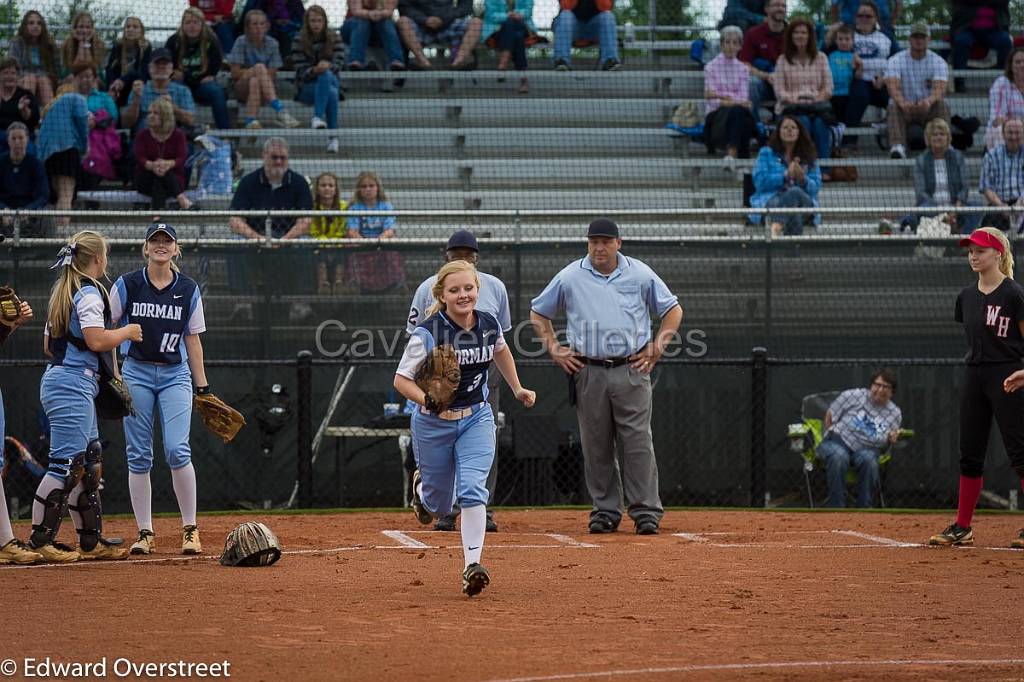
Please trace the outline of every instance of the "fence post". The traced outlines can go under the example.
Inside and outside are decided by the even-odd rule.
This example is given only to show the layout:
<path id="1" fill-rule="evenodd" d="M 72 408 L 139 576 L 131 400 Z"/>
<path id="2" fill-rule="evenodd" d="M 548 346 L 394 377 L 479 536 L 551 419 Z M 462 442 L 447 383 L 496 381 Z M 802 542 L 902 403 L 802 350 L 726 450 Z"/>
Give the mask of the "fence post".
<path id="1" fill-rule="evenodd" d="M 751 475 L 750 488 L 750 507 L 764 507 L 766 490 L 766 422 L 767 400 L 767 349 L 761 346 L 752 348 L 751 399 L 751 435 L 750 468 Z"/>
<path id="2" fill-rule="evenodd" d="M 311 412 L 312 354 L 308 349 L 298 352 L 297 359 L 297 471 L 298 489 L 298 507 L 303 508 L 310 508 L 312 504 L 312 416 Z"/>

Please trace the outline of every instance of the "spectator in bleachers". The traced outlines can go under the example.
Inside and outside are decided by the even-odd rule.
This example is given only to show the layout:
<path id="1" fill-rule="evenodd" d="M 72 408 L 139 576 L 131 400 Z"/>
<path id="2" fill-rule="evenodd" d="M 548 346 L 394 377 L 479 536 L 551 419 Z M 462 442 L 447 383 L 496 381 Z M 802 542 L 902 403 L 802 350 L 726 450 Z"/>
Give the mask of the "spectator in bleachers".
<path id="1" fill-rule="evenodd" d="M 30 9 L 23 17 L 16 35 L 11 41 L 9 56 L 17 61 L 21 70 L 21 86 L 37 97 L 40 106 L 46 106 L 53 98 L 53 86 L 59 70 L 59 54 L 47 28 L 45 20 L 39 12 Z"/>
<path id="2" fill-rule="evenodd" d="M 235 40 L 235 27 L 233 17 L 235 0 L 189 0 L 190 6 L 197 9 L 202 13 L 204 22 L 216 36 L 221 51 L 225 54 L 231 51 Z"/>
<path id="3" fill-rule="evenodd" d="M 950 127 L 942 118 L 935 118 L 926 126 L 925 135 L 929 148 L 915 159 L 914 175 L 916 207 L 956 206 L 981 206 L 980 202 L 969 199 L 969 179 L 963 154 L 950 146 L 952 137 Z M 968 234 L 980 225 L 982 213 L 952 214 L 954 223 L 962 233 Z M 903 220 L 903 224 L 916 230 L 920 217 L 933 214 L 915 214 Z"/>
<path id="4" fill-rule="evenodd" d="M 339 35 L 329 27 L 326 11 L 320 5 L 312 5 L 307 10 L 291 58 L 295 71 L 296 99 L 307 105 L 313 105 L 313 113 L 310 126 L 314 129 L 337 129 L 340 85 L 339 75 L 345 63 L 344 45 Z M 327 151 L 335 154 L 339 152 L 339 142 L 337 137 L 333 136 L 328 140 Z"/>
<path id="5" fill-rule="evenodd" d="M 104 77 L 108 85 L 109 93 L 119 105 L 124 105 L 135 81 L 140 80 L 145 81 L 148 77 L 148 65 L 152 50 L 150 42 L 146 39 L 144 25 L 138 17 L 129 17 L 125 19 L 122 37 L 113 43 L 106 62 Z"/>
<path id="6" fill-rule="evenodd" d="M 893 27 L 899 19 L 902 11 L 903 0 L 879 0 L 877 4 L 872 1 L 876 22 L 879 28 L 891 41 L 895 41 Z M 835 24 L 856 25 L 856 16 L 865 0 L 831 0 L 831 21 Z"/>
<path id="7" fill-rule="evenodd" d="M 603 71 L 617 71 L 622 67 L 619 58 L 615 16 L 613 12 L 614 0 L 560 0 L 561 10 L 552 23 L 552 28 L 554 35 L 554 66 L 556 70 L 569 70 L 571 66 L 571 49 L 578 40 L 590 44 L 596 41 L 599 45 L 599 60 Z"/>
<path id="8" fill-rule="evenodd" d="M 151 208 L 163 209 L 168 198 L 174 197 L 180 210 L 193 209 L 193 204 L 185 194 L 185 163 L 187 156 L 187 143 L 184 133 L 176 126 L 173 108 L 167 99 L 159 99 L 147 111 L 148 125 L 136 135 L 133 147 L 136 162 L 135 181 L 135 190 L 151 198 Z"/>
<path id="9" fill-rule="evenodd" d="M 245 32 L 236 41 L 232 50 L 226 57 L 226 61 L 230 66 L 232 79 L 235 83 L 235 94 L 240 103 L 245 103 L 244 128 L 258 129 L 263 127 L 258 118 L 259 108 L 264 103 L 269 104 L 274 111 L 279 124 L 287 128 L 299 127 L 299 122 L 285 110 L 277 95 L 274 77 L 283 64 L 277 41 L 267 34 L 269 24 L 266 13 L 259 10 L 251 10 L 245 16 L 244 22 Z"/>
<path id="10" fill-rule="evenodd" d="M 14 121 L 4 131 L 9 147 L 8 151 L 0 155 L 0 209 L 23 209 L 32 210 L 44 208 L 49 200 L 49 184 L 43 164 L 36 156 L 28 152 L 29 130 L 23 122 Z M 22 236 L 45 236 L 42 226 L 44 219 L 36 218 L 27 219 L 21 218 Z M 5 232 L 13 227 L 14 219 L 6 216 L 1 222 Z"/>
<path id="11" fill-rule="evenodd" d="M 64 85 L 58 89 L 56 98 L 43 110 L 38 137 L 39 158 L 43 161 L 51 187 L 51 196 L 55 196 L 55 207 L 60 210 L 71 210 L 76 188 L 76 184 L 81 172 L 82 160 L 88 150 L 88 133 L 93 121 L 85 97 L 75 92 L 72 86 Z M 70 224 L 70 216 L 61 216 L 55 221 L 58 226 L 65 227 Z"/>
<path id="12" fill-rule="evenodd" d="M 191 92 L 186 86 L 171 79 L 174 66 L 171 52 L 166 47 L 153 50 L 149 64 L 150 79 L 146 82 L 135 81 L 127 105 L 122 113 L 122 124 L 137 133 L 146 127 L 149 109 L 153 102 L 162 98 L 169 99 L 173 107 L 177 125 L 185 127 L 193 126 L 195 122 L 195 104 Z"/>
<path id="13" fill-rule="evenodd" d="M 771 75 L 783 50 L 783 36 L 786 26 L 786 0 L 767 0 L 765 7 L 765 22 L 745 31 L 744 40 L 739 55 L 739 59 L 750 66 L 751 77 L 749 95 L 755 119 L 759 119 L 761 108 L 764 102 L 775 99 Z"/>
<path id="14" fill-rule="evenodd" d="M 308 183 L 304 177 L 289 168 L 289 144 L 281 137 L 269 137 L 263 145 L 262 167 L 244 176 L 239 183 L 229 208 L 242 210 L 247 209 L 292 210 L 312 209 L 312 197 Z M 273 218 L 272 233 L 274 238 L 295 239 L 308 234 L 311 222 L 309 217 L 297 218 Z M 246 239 L 260 239 L 264 237 L 264 217 L 258 216 L 231 217 L 229 223 L 232 232 Z"/>
<path id="15" fill-rule="evenodd" d="M 834 39 L 835 49 L 827 55 L 833 83 L 833 94 L 831 100 L 832 109 L 837 120 L 841 122 L 845 120 L 851 88 L 854 81 L 859 79 L 862 68 L 862 62 L 853 51 L 854 41 L 854 32 L 852 27 L 842 24 L 834 31 Z"/>
<path id="16" fill-rule="evenodd" d="M 410 66 L 415 70 L 428 70 L 432 67 L 422 48 L 433 45 L 450 45 L 453 53 L 451 68 L 458 70 L 470 70 L 475 68 L 475 58 L 473 52 L 481 36 L 482 22 L 473 15 L 473 0 L 458 0 L 453 4 L 452 0 L 399 0 L 398 7 L 399 11 L 398 30 L 405 45 L 413 54 L 413 62 Z"/>
<path id="17" fill-rule="evenodd" d="M 992 149 L 1002 142 L 1001 130 L 1003 122 L 1009 118 L 1024 118 L 1024 47 L 1013 48 L 1006 61 L 1005 73 L 995 79 L 989 93 L 989 102 L 990 112 L 985 139 L 987 149 Z"/>
<path id="18" fill-rule="evenodd" d="M 28 90 L 19 86 L 19 66 L 17 60 L 8 57 L 0 60 L 0 152 L 6 151 L 7 145 L 5 132 L 12 123 L 19 122 L 27 126 L 27 131 L 33 131 L 39 124 L 39 111 L 35 99 Z"/>
<path id="19" fill-rule="evenodd" d="M 536 27 L 532 20 L 533 0 L 486 0 L 485 4 L 483 33 L 486 46 L 499 51 L 498 71 L 502 72 L 506 71 L 511 61 L 517 71 L 525 72 L 528 66 L 526 51 L 528 44 L 539 41 Z M 520 79 L 518 90 L 519 94 L 528 94 L 529 88 L 528 79 L 523 75 Z M 498 80 L 504 80 L 504 76 L 500 76 Z"/>
<path id="20" fill-rule="evenodd" d="M 1024 207 L 1024 153 L 1024 122 L 1017 118 L 1008 118 L 1002 125 L 1003 143 L 986 152 L 981 167 L 979 190 L 986 200 L 988 206 L 1003 210 L 993 211 L 984 215 L 983 220 L 984 225 L 1001 227 L 1004 231 L 1012 227 L 1006 209 L 1011 207 L 1019 211 Z M 1015 219 L 1020 220 L 1019 212 Z"/>
<path id="21" fill-rule="evenodd" d="M 820 169 L 817 163 L 815 146 L 799 118 L 789 115 L 784 115 L 765 146 L 761 148 L 752 174 L 755 190 L 750 202 L 752 207 L 773 209 L 790 208 L 806 208 L 818 206 L 818 194 L 822 181 Z M 807 214 L 774 214 L 769 217 L 773 235 L 802 235 Z M 749 220 L 756 225 L 763 221 L 761 214 L 749 214 Z M 814 215 L 814 223 L 820 222 L 820 216 Z"/>
<path id="22" fill-rule="evenodd" d="M 322 295 L 340 295 L 344 293 L 343 268 L 341 259 L 337 253 L 332 250 L 324 254 L 317 267 L 318 293 Z M 333 173 L 326 172 L 318 175 L 313 184 L 313 210 L 345 210 L 348 205 L 340 196 L 340 185 L 337 177 Z M 339 216 L 331 217 L 322 216 L 311 219 L 310 236 L 316 239 L 342 239 L 347 237 L 347 221 L 345 217 Z"/>
<path id="23" fill-rule="evenodd" d="M 97 189 L 104 180 L 116 180 L 120 169 L 118 162 L 123 156 L 121 141 L 114 122 L 108 110 L 102 107 L 93 113 L 94 124 L 89 131 L 89 143 L 87 153 L 83 161 L 82 172 L 79 177 L 79 188 L 86 190 Z"/>
<path id="24" fill-rule="evenodd" d="M 283 60 L 289 58 L 292 48 L 291 43 L 301 28 L 305 11 L 303 0 L 247 0 L 243 8 L 243 24 L 250 11 L 258 10 L 263 12 L 269 24 L 268 28 L 270 36 L 276 40 L 280 50 L 280 55 Z"/>
<path id="25" fill-rule="evenodd" d="M 817 159 L 829 158 L 832 144 L 832 136 L 830 127 L 834 120 L 831 104 L 833 85 L 828 59 L 818 50 L 813 23 L 806 19 L 798 18 L 788 23 L 783 38 L 783 54 L 779 58 L 772 78 L 777 100 L 776 113 L 784 113 L 797 116 L 809 132 L 817 150 Z"/>
<path id="26" fill-rule="evenodd" d="M 224 88 L 215 80 L 223 61 L 223 55 L 216 36 L 204 20 L 202 12 L 197 7 L 189 7 L 184 10 L 178 31 L 167 38 L 166 49 L 171 53 L 173 60 L 172 80 L 188 87 L 196 103 L 211 106 L 215 127 L 219 129 L 230 129 L 231 125 Z"/>
<path id="27" fill-rule="evenodd" d="M 74 15 L 71 24 L 71 31 L 61 46 L 61 78 L 66 79 L 70 76 L 73 65 L 80 62 L 89 62 L 93 64 L 97 73 L 100 74 L 106 57 L 106 48 L 103 38 L 95 29 L 94 19 L 89 12 L 81 11 Z"/>
<path id="28" fill-rule="evenodd" d="M 118 108 L 112 97 L 106 92 L 97 89 L 97 76 L 94 66 L 89 62 L 80 62 L 72 67 L 72 84 L 76 92 L 86 98 L 89 111 L 95 115 L 98 111 L 103 110 L 107 112 L 109 118 L 116 128 L 119 114 Z"/>
<path id="29" fill-rule="evenodd" d="M 717 26 L 720 30 L 728 26 L 736 26 L 743 32 L 763 22 L 765 18 L 765 0 L 727 0 L 721 20 Z"/>
<path id="30" fill-rule="evenodd" d="M 746 65 L 736 58 L 742 44 L 742 32 L 737 26 L 727 26 L 721 30 L 721 53 L 705 66 L 705 93 L 707 114 L 704 127 L 704 139 L 710 154 L 714 154 L 716 150 L 724 148 L 726 152 L 724 160 L 726 170 L 735 174 L 737 158 L 746 159 L 750 157 L 750 140 L 755 135 L 756 127 L 749 99 L 749 71 Z"/>
<path id="31" fill-rule="evenodd" d="M 929 49 L 930 30 L 926 22 L 916 22 L 911 26 L 910 49 L 899 52 L 889 59 L 886 72 L 888 93 L 891 98 L 888 108 L 888 133 L 891 146 L 890 157 L 897 159 L 906 159 L 906 128 L 908 123 L 918 123 L 924 126 L 934 118 L 941 117 L 948 123 L 950 118 L 949 111 L 944 98 L 948 76 L 948 67 L 940 57 Z"/>
<path id="32" fill-rule="evenodd" d="M 394 211 L 394 206 L 388 201 L 379 177 L 375 172 L 363 171 L 357 178 L 353 196 L 348 206 L 349 210 L 364 211 Z M 395 236 L 395 228 L 396 218 L 393 214 L 378 217 L 370 216 L 352 216 L 347 219 L 348 238 L 391 238 Z"/>
<path id="33" fill-rule="evenodd" d="M 857 9 L 854 39 L 854 52 L 861 68 L 851 84 L 845 115 L 840 118 L 847 127 L 856 127 L 860 125 L 867 107 L 874 106 L 885 110 L 889 101 L 889 95 L 886 87 L 885 74 L 893 43 L 890 38 L 879 27 L 879 14 L 877 5 L 871 0 L 861 0 Z M 856 145 L 856 138 L 848 140 L 851 146 Z"/>
<path id="34" fill-rule="evenodd" d="M 349 0 L 348 5 L 349 15 L 345 20 L 341 29 L 342 39 L 349 45 L 348 70 L 359 71 L 366 67 L 366 52 L 372 34 L 376 36 L 384 50 L 390 70 L 400 71 L 405 69 L 405 56 L 393 16 L 398 4 L 398 0 Z"/>
<path id="35" fill-rule="evenodd" d="M 951 61 L 954 70 L 966 69 L 972 46 L 979 44 L 995 50 L 997 57 L 996 68 L 1003 68 L 1008 54 L 1013 46 L 1013 42 L 1009 33 L 1010 17 L 1008 0 L 952 0 L 950 30 L 952 46 Z M 962 91 L 962 80 L 958 79 L 956 85 L 958 91 Z"/>

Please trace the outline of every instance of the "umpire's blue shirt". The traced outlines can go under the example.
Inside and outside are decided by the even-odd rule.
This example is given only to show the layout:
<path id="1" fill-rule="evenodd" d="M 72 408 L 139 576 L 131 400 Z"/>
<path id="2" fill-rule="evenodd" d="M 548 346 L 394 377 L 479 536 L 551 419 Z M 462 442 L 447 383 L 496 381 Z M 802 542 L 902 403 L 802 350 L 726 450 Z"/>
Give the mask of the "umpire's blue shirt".
<path id="1" fill-rule="evenodd" d="M 617 268 L 607 276 L 595 270 L 588 255 L 566 266 L 531 303 L 531 310 L 549 319 L 554 319 L 561 308 L 567 312 L 567 342 L 578 353 L 594 359 L 620 358 L 636 353 L 652 339 L 649 309 L 653 308 L 661 318 L 679 302 L 677 298 L 654 271 L 642 261 L 617 253 Z"/>

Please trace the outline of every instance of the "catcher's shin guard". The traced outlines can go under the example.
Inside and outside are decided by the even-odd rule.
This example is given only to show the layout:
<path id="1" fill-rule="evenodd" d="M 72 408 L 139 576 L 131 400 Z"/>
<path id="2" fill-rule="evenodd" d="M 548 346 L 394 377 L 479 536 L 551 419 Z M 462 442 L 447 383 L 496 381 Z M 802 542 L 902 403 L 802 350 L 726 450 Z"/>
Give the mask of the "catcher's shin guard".
<path id="1" fill-rule="evenodd" d="M 102 478 L 102 445 L 99 440 L 90 441 L 85 457 L 84 475 L 82 480 L 84 489 L 68 507 L 81 515 L 82 528 L 77 530 L 81 549 L 87 552 L 92 551 L 101 540 L 105 545 L 122 545 L 121 539 L 106 539 L 102 537 L 102 505 L 100 495 L 100 489 Z"/>
<path id="2" fill-rule="evenodd" d="M 63 488 L 58 488 L 51 491 L 45 499 L 36 495 L 35 499 L 44 506 L 44 510 L 42 523 L 33 525 L 29 543 L 34 549 L 54 542 L 65 514 L 68 508 L 68 499 L 71 492 L 84 477 L 84 469 L 85 453 L 79 453 L 72 461 L 68 472 L 65 476 Z"/>

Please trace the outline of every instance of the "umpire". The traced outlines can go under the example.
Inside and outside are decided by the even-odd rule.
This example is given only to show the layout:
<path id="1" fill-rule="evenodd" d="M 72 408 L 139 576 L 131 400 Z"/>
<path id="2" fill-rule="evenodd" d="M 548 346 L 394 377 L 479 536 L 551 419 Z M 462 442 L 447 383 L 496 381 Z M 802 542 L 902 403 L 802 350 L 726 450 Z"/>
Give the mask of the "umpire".
<path id="1" fill-rule="evenodd" d="M 616 437 L 623 439 L 622 482 L 629 514 L 639 535 L 656 534 L 663 512 L 659 492 L 657 468 L 650 425 L 652 391 L 650 373 L 677 331 L 684 315 L 677 298 L 654 271 L 643 262 L 619 253 L 622 243 L 617 225 L 608 218 L 598 218 L 588 225 L 588 255 L 567 265 L 531 303 L 531 319 L 536 333 L 553 360 L 569 375 L 570 399 L 576 406 L 580 428 L 587 485 L 594 504 L 589 523 L 590 533 L 615 532 L 623 515 L 616 456 Z M 568 348 L 558 343 L 551 321 L 562 307 L 566 311 Z M 662 318 L 656 338 L 651 339 L 650 307 Z"/>
<path id="2" fill-rule="evenodd" d="M 493 314 L 506 335 L 511 329 L 511 318 L 507 288 L 500 279 L 488 273 L 479 272 L 480 287 L 477 309 Z M 446 263 L 459 260 L 477 265 L 479 258 L 479 245 L 472 232 L 462 229 L 453 233 L 447 243 L 444 257 Z M 436 273 L 422 282 L 415 292 L 407 321 L 407 331 L 409 335 L 425 317 L 426 310 L 434 303 L 432 288 L 436 280 Z M 491 506 L 494 502 L 499 459 L 496 452 L 486 483 L 490 496 L 487 507 L 486 532 L 496 532 L 499 528 L 494 520 Z M 498 417 L 501 376 L 492 363 L 488 381 L 488 399 L 496 421 Z M 450 515 L 438 519 L 434 530 L 454 531 L 456 517 L 460 510 L 456 506 Z"/>

